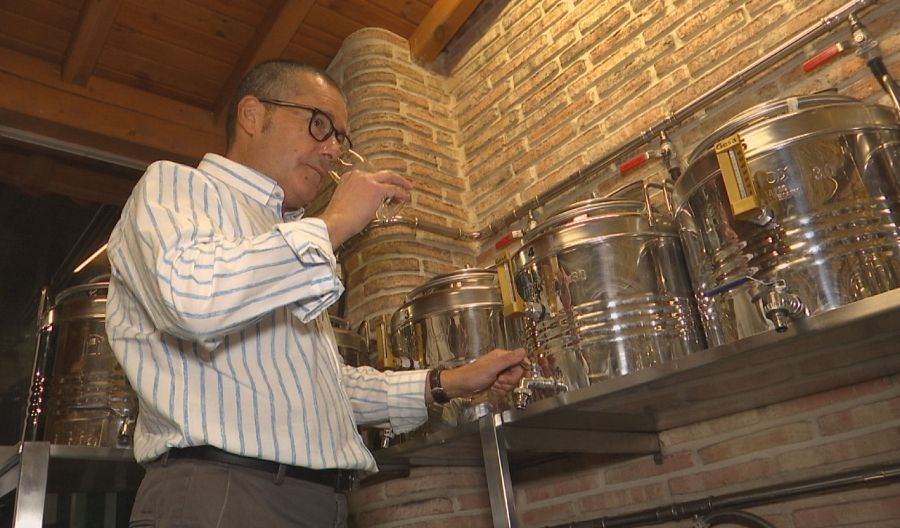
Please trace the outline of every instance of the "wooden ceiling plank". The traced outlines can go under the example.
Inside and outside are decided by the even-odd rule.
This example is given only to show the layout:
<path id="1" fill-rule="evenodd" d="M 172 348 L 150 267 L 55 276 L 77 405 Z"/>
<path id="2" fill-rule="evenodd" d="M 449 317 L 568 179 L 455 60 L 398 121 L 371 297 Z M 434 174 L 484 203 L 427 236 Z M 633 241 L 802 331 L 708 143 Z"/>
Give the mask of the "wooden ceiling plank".
<path id="1" fill-rule="evenodd" d="M 282 57 L 293 59 L 324 69 L 330 64 L 333 53 L 329 55 L 323 54 L 306 47 L 290 44 L 285 51 Z"/>
<path id="2" fill-rule="evenodd" d="M 332 10 L 317 4 L 311 10 L 306 22 L 308 26 L 317 27 L 339 37 L 342 42 L 345 37 L 360 29 L 367 27 L 353 19 L 341 15 Z"/>
<path id="3" fill-rule="evenodd" d="M 196 6 L 219 14 L 232 20 L 245 22 L 250 21 L 257 21 L 263 18 L 268 9 L 266 6 L 257 4 L 253 2 L 232 0 L 228 1 L 216 0 L 179 0 L 179 4 L 192 4 Z"/>
<path id="4" fill-rule="evenodd" d="M 208 100 L 210 94 L 216 93 L 218 87 L 230 71 L 231 62 L 212 58 L 190 48 L 186 49 L 175 44 L 144 34 L 136 34 L 120 30 L 117 26 L 110 32 L 108 43 L 95 71 L 99 71 L 101 67 L 108 67 L 107 60 L 109 51 L 114 50 L 122 54 L 135 56 L 134 62 L 130 65 L 126 65 L 122 71 L 137 72 L 146 77 L 155 78 L 153 69 L 157 67 L 175 71 L 172 81 L 184 87 L 194 87 L 198 90 L 202 89 Z M 214 85 L 211 89 L 204 84 Z"/>
<path id="5" fill-rule="evenodd" d="M 406 0 L 401 2 L 396 0 L 371 0 L 371 2 L 381 8 L 389 11 L 397 15 L 402 17 L 415 25 L 425 17 L 432 5 L 420 1 Z"/>
<path id="6" fill-rule="evenodd" d="M 5 87 L 0 92 L 0 122 L 16 120 L 16 116 L 4 116 L 5 111 L 39 121 L 40 128 L 26 129 L 32 132 L 57 137 L 54 133 L 46 132 L 62 127 L 88 134 L 95 138 L 105 138 L 102 143 L 97 140 L 87 146 L 114 153 L 121 152 L 117 149 L 121 142 L 168 153 L 178 159 L 198 160 L 205 152 L 219 152 L 222 144 L 223 133 L 203 133 L 195 128 L 177 124 L 153 115 L 111 105 L 105 102 L 80 96 L 5 73 L 0 71 L 0 86 Z"/>
<path id="7" fill-rule="evenodd" d="M 123 0 L 87 0 L 82 10 L 77 27 L 73 34 L 63 63 L 62 76 L 64 81 L 84 86 L 90 77 L 98 60 L 107 37 Z"/>
<path id="8" fill-rule="evenodd" d="M 24 17 L 18 14 L 0 10 L 0 45 L 34 55 L 46 60 L 60 60 L 69 38 L 69 34 L 62 29 L 48 25 L 36 20 Z"/>
<path id="9" fill-rule="evenodd" d="M 216 121 L 223 121 L 229 102 L 241 79 L 250 68 L 263 61 L 280 57 L 289 44 L 315 3 L 315 0 L 283 0 L 275 4 L 258 27 L 254 36 L 249 45 L 238 61 L 218 95 L 214 108 L 215 117 Z"/>
<path id="10" fill-rule="evenodd" d="M 175 100 L 184 102 L 200 108 L 210 108 L 212 103 L 208 95 L 216 92 L 221 84 L 215 80 L 195 74 L 186 74 L 187 70 L 140 53 L 107 46 L 95 71 L 97 76 L 101 76 L 124 85 L 128 85 Z M 190 78 L 190 82 L 183 81 Z"/>
<path id="11" fill-rule="evenodd" d="M 86 88 L 61 81 L 59 68 L 51 64 L 8 49 L 0 48 L 0 73 L 5 72 L 15 77 L 28 80 L 38 86 L 43 86 L 123 109 L 131 109 L 136 112 L 140 112 L 196 130 L 200 133 L 222 134 L 220 127 L 213 122 L 211 111 L 179 102 L 173 99 L 118 83 L 96 76 L 92 77 Z"/>
<path id="12" fill-rule="evenodd" d="M 0 10 L 17 14 L 43 24 L 48 25 L 63 31 L 68 35 L 76 25 L 79 15 L 80 8 L 73 8 L 61 5 L 45 0 L 29 0 L 26 2 L 2 2 L 2 6 Z"/>
<path id="13" fill-rule="evenodd" d="M 409 41 L 411 54 L 414 58 L 426 63 L 430 63 L 436 58 L 457 32 L 476 8 L 480 5 L 481 0 L 437 0 L 429 12 L 410 37 Z"/>
<path id="14" fill-rule="evenodd" d="M 382 27 L 400 36 L 407 37 L 415 30 L 416 24 L 400 16 L 369 1 L 353 0 L 337 0 L 329 2 L 321 2 L 317 5 L 323 9 L 332 11 L 338 15 L 354 21 L 366 27 Z"/>
<path id="15" fill-rule="evenodd" d="M 329 56 L 329 59 L 334 56 L 341 46 L 343 41 L 341 37 L 328 33 L 316 27 L 310 26 L 308 20 L 302 26 L 292 41 L 293 45 L 312 50 Z"/>
<path id="16" fill-rule="evenodd" d="M 190 3 L 180 0 L 177 9 L 145 2 L 126 1 L 120 10 L 116 22 L 116 28 L 122 28 L 134 34 L 141 34 L 167 41 L 198 53 L 231 63 L 235 62 L 248 41 L 252 38 L 256 26 L 262 16 L 242 19 L 232 19 L 195 7 Z"/>

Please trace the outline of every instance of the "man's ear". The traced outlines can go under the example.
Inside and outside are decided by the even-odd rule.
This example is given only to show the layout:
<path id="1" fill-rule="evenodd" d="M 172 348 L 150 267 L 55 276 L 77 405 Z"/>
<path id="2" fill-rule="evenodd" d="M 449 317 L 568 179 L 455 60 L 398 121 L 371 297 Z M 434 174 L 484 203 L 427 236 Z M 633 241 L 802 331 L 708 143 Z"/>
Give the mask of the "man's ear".
<path id="1" fill-rule="evenodd" d="M 252 137 L 261 131 L 264 123 L 265 111 L 264 105 L 254 95 L 246 95 L 238 102 L 236 116 L 236 127 L 240 128 L 247 135 Z"/>

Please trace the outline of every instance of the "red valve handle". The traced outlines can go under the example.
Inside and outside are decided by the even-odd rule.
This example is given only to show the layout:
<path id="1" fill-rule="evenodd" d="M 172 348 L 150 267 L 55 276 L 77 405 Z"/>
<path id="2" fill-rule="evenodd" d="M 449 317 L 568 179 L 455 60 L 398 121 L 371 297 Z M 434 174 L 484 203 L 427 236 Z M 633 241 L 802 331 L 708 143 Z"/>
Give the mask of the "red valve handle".
<path id="1" fill-rule="evenodd" d="M 495 249 L 500 250 L 511 244 L 514 241 L 515 237 L 513 233 L 509 233 L 500 239 L 495 243 Z"/>
<path id="2" fill-rule="evenodd" d="M 840 42 L 824 50 L 802 64 L 803 72 L 809 73 L 820 67 L 822 65 L 830 60 L 844 51 L 845 47 L 843 43 Z"/>
<path id="3" fill-rule="evenodd" d="M 620 165 L 619 170 L 620 174 L 624 174 L 640 166 L 650 158 L 649 152 L 643 152 Z"/>

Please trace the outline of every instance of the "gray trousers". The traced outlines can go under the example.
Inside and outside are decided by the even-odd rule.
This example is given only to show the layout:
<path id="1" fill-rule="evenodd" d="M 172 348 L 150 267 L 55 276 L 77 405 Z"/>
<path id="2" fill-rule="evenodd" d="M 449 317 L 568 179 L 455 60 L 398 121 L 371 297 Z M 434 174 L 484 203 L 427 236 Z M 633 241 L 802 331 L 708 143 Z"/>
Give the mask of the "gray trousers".
<path id="1" fill-rule="evenodd" d="M 203 460 L 179 459 L 148 464 L 133 507 L 129 527 L 134 528 L 164 527 L 205 528 L 244 528 L 256 526 L 267 528 L 292 527 L 305 528 L 347 528 L 347 497 L 329 487 L 297 479 L 285 478 L 280 484 L 276 484 L 274 474 L 252 469 Z"/>

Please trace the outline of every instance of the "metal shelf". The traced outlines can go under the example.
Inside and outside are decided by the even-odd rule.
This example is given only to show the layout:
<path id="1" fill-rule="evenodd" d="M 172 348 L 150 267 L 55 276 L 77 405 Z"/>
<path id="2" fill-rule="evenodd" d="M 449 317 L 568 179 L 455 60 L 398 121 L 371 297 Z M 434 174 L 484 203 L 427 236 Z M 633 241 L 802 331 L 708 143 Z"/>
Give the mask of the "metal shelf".
<path id="1" fill-rule="evenodd" d="M 768 332 L 727 345 L 707 349 L 682 359 L 533 403 L 526 409 L 505 411 L 456 428 L 374 452 L 379 465 L 389 471 L 424 465 L 472 465 L 485 467 L 495 526 L 518 526 L 509 469 L 532 459 L 535 453 L 597 453 L 639 456 L 659 452 L 659 432 L 882 377 L 900 372 L 900 290 L 894 290 L 795 322 L 785 333 Z"/>
<path id="2" fill-rule="evenodd" d="M 574 391 L 531 403 L 527 409 L 507 411 L 484 419 L 503 429 L 509 451 L 584 452 L 579 446 L 584 442 L 568 440 L 560 432 L 574 432 L 589 439 L 607 432 L 606 438 L 625 440 L 622 447 L 636 446 L 635 453 L 647 453 L 646 445 L 632 443 L 633 435 L 653 433 L 736 413 L 900 372 L 900 289 L 875 296 L 796 322 L 784 333 L 768 332 L 728 345 L 706 349 L 675 362 L 650 368 Z M 436 465 L 468 463 L 480 466 L 479 425 L 473 423 L 374 452 L 379 464 Z M 628 452 L 623 449 L 603 452 Z"/>

